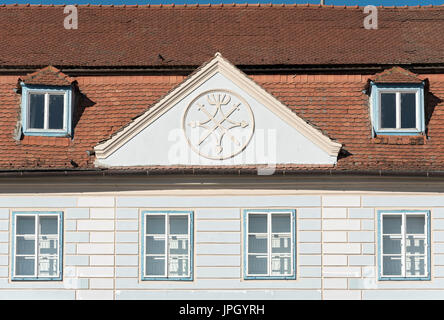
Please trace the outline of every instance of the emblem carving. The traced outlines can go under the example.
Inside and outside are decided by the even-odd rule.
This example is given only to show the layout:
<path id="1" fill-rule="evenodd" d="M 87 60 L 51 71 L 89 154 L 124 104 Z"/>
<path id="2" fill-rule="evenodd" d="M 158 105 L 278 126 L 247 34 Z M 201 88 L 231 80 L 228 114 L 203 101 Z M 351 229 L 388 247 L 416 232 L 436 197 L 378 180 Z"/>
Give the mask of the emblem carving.
<path id="1" fill-rule="evenodd" d="M 221 160 L 230 158 L 242 152 L 251 140 L 254 130 L 254 117 L 251 109 L 247 102 L 236 93 L 222 89 L 217 89 L 204 92 L 191 101 L 185 111 L 183 118 L 183 129 L 187 140 L 191 148 L 197 153 L 205 158 Z"/>

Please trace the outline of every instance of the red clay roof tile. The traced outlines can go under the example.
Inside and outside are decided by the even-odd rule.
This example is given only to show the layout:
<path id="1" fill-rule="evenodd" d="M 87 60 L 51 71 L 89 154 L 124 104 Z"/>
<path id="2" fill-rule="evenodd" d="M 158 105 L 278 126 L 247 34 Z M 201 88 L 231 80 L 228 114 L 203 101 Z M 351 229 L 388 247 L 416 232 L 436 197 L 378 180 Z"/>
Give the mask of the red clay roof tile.
<path id="1" fill-rule="evenodd" d="M 0 27 L 5 38 L 0 44 L 0 66 L 31 66 L 42 67 L 49 65 L 81 67 L 160 66 L 200 65 L 219 50 L 236 65 L 305 64 L 410 64 L 444 63 L 444 40 L 438 30 L 444 28 L 444 7 L 390 9 L 380 8 L 380 30 L 365 30 L 362 25 L 363 15 L 362 8 L 305 6 L 224 5 L 220 6 L 79 6 L 79 30 L 63 30 L 63 6 L 0 6 Z M 302 118 L 322 130 L 330 137 L 343 144 L 343 151 L 335 167 L 301 166 L 279 166 L 281 172 L 303 170 L 344 172 L 351 171 L 444 171 L 444 74 L 413 74 L 407 70 L 396 67 L 373 76 L 358 74 L 277 74 L 249 75 L 252 79 L 279 99 Z M 70 78 L 52 66 L 23 78 L 27 83 L 52 84 L 77 82 L 82 95 L 74 111 L 74 138 L 25 137 L 17 141 L 14 136 L 19 119 L 20 95 L 13 92 L 18 77 L 0 76 L 0 170 L 71 169 L 94 169 L 94 157 L 87 154 L 98 142 L 107 138 L 149 107 L 183 79 L 183 75 L 95 76 Z M 369 78 L 379 81 L 418 81 L 429 78 L 429 90 L 426 95 L 427 136 L 416 139 L 372 138 L 367 95 L 362 91 Z M 215 172 L 215 168 L 159 168 L 149 168 L 156 172 Z M 236 169 L 238 173 L 253 172 L 255 167 L 246 166 Z M 42 29 L 46 32 L 45 41 L 41 41 Z M 177 18 L 181 21 L 181 28 L 177 29 Z M 159 53 L 165 60 L 159 59 Z"/>
<path id="2" fill-rule="evenodd" d="M 21 79 L 25 84 L 38 85 L 46 85 L 65 86 L 69 86 L 75 81 L 58 69 L 52 66 L 48 66 L 38 70 L 32 73 L 27 75 Z"/>
<path id="3" fill-rule="evenodd" d="M 296 83 L 292 75 L 251 75 L 252 79 L 278 98 L 301 117 L 323 130 L 327 135 L 343 144 L 344 153 L 340 155 L 337 166 L 327 168 L 338 172 L 355 170 L 368 171 L 382 170 L 395 171 L 417 171 L 444 170 L 444 80 L 444 76 L 432 75 L 421 75 L 432 79 L 427 97 L 427 136 L 419 140 L 374 139 L 371 135 L 371 128 L 368 109 L 368 96 L 362 92 L 367 76 L 351 77 L 347 75 L 336 75 L 336 81 L 332 81 L 328 75 L 318 75 L 315 82 L 307 77 L 301 77 Z M 13 133 L 17 123 L 20 104 L 20 95 L 13 92 L 14 82 L 0 84 L 0 97 L 3 105 L 0 111 L 0 170 L 55 169 L 67 169 L 74 168 L 73 162 L 81 169 L 94 168 L 94 156 L 88 156 L 86 151 L 91 150 L 98 142 L 107 138 L 164 95 L 175 85 L 181 81 L 183 77 L 167 76 L 153 76 L 111 77 L 96 77 L 94 81 L 88 77 L 77 77 L 80 91 L 84 96 L 74 113 L 74 139 L 47 137 L 26 137 L 18 141 L 14 140 Z M 280 167 L 289 172 L 300 170 L 308 170 L 306 166 L 293 166 Z M 155 172 L 180 172 L 172 168 L 155 168 Z M 315 169 L 328 170 L 326 168 L 314 166 Z M 209 169 L 196 170 L 196 172 L 204 172 Z"/>
<path id="4" fill-rule="evenodd" d="M 39 66 L 54 65 L 60 68 L 69 66 L 98 67 L 121 67 L 128 66 L 151 67 L 198 66 L 213 56 L 215 52 L 220 52 L 235 65 L 278 65 L 411 64 L 444 63 L 444 39 L 439 31 L 444 29 L 444 6 L 396 8 L 378 8 L 378 30 L 365 30 L 363 24 L 365 16 L 362 7 L 303 5 L 223 5 L 128 6 L 78 6 L 78 29 L 64 29 L 64 6 L 41 5 L 37 6 L 9 5 L 0 7 L 0 28 L 2 35 L 0 46 L 0 66 Z"/>
<path id="5" fill-rule="evenodd" d="M 424 80 L 420 78 L 419 79 L 418 75 L 398 66 L 397 66 L 387 69 L 382 72 L 375 75 L 372 79 L 375 83 L 420 83 Z"/>

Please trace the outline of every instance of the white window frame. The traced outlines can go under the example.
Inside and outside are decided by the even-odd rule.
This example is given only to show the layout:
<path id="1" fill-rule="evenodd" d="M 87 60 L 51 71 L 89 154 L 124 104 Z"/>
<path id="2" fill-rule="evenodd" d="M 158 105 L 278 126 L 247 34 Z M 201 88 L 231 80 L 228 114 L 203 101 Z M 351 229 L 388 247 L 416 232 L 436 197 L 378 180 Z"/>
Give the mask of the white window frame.
<path id="1" fill-rule="evenodd" d="M 417 132 L 421 130 L 421 113 L 420 106 L 421 108 L 420 99 L 420 88 L 404 89 L 397 89 L 379 88 L 378 91 L 377 103 L 378 109 L 378 132 L 383 133 L 384 131 L 389 132 Z M 411 93 L 415 94 L 415 128 L 401 128 L 401 93 Z M 391 93 L 396 95 L 396 128 L 382 128 L 382 103 L 381 94 Z"/>
<path id="2" fill-rule="evenodd" d="M 295 210 L 257 210 L 251 209 L 245 211 L 245 253 L 244 251 L 245 258 L 244 260 L 245 266 L 244 270 L 245 274 L 245 279 L 294 279 L 296 275 L 295 256 L 296 245 L 295 240 Z M 249 235 L 263 235 L 266 233 L 253 233 L 249 232 L 249 219 L 251 214 L 260 215 L 266 215 L 267 217 L 267 270 L 267 274 L 252 274 L 248 272 L 249 268 L 249 255 L 258 255 L 262 256 L 266 254 L 259 254 L 249 253 Z M 272 234 L 286 235 L 290 234 L 290 253 L 281 254 L 283 253 L 273 254 L 272 251 Z M 272 233 L 272 214 L 290 214 L 290 233 L 287 232 L 283 233 Z M 272 255 L 287 256 L 290 258 L 290 274 L 272 274 Z"/>
<path id="3" fill-rule="evenodd" d="M 430 233 L 429 235 L 430 219 L 429 212 L 421 210 L 415 211 L 404 211 L 381 211 L 379 216 L 380 222 L 379 242 L 380 246 L 379 254 L 380 280 L 393 280 L 428 279 L 430 276 L 430 267 L 429 263 L 430 255 Z M 424 254 L 407 254 L 406 249 L 406 227 L 407 229 L 406 220 L 407 216 L 424 216 L 424 235 L 415 234 L 414 237 L 420 239 L 424 239 Z M 406 270 L 407 266 L 406 261 L 406 256 L 424 256 L 424 265 L 425 275 L 407 275 Z M 384 275 L 383 264 L 383 256 L 396 256 L 399 255 L 401 259 L 401 275 Z M 384 234 L 383 217 L 387 216 L 401 216 L 401 234 Z M 401 239 L 401 254 L 385 254 L 383 251 L 383 242 L 384 236 L 388 236 Z"/>
<path id="4" fill-rule="evenodd" d="M 193 220 L 193 211 L 143 211 L 142 215 L 144 228 L 143 231 L 143 238 L 142 257 L 143 261 L 142 280 L 192 280 L 193 254 L 192 245 L 193 247 L 193 236 L 192 234 L 193 230 L 192 226 Z M 170 216 L 186 216 L 188 221 L 187 226 L 187 235 L 174 235 L 181 239 L 188 239 L 188 248 L 187 252 L 188 260 L 188 271 L 186 275 L 176 276 L 169 276 L 170 268 L 169 261 L 170 255 L 169 251 L 170 245 L 170 225 L 169 221 Z M 163 237 L 165 241 L 164 255 L 165 259 L 164 275 L 147 275 L 147 269 L 146 258 L 149 256 L 159 256 L 162 254 L 147 254 L 146 249 L 147 243 L 146 239 L 148 236 L 159 237 Z M 147 234 L 147 228 L 146 217 L 150 215 L 163 215 L 165 218 L 165 234 Z M 177 256 L 183 256 L 178 254 L 177 254 Z"/>
<path id="5" fill-rule="evenodd" d="M 34 89 L 29 89 L 27 92 L 27 113 L 26 111 L 27 117 L 26 121 L 27 125 L 27 132 L 67 132 L 67 117 L 68 111 L 67 113 L 68 103 L 68 97 L 67 93 L 63 90 L 59 92 L 57 91 L 53 91 Z M 48 128 L 49 126 L 49 95 L 62 95 L 64 103 L 63 106 L 63 129 L 52 129 Z M 31 94 L 35 94 L 44 95 L 44 128 L 30 128 L 31 110 L 31 97 L 30 99 Z"/>
<path id="6" fill-rule="evenodd" d="M 62 272 L 61 268 L 62 264 L 62 247 L 63 249 L 61 224 L 62 212 L 14 212 L 14 223 L 13 238 L 14 247 L 12 260 L 13 266 L 13 275 L 12 280 L 61 280 Z M 57 236 L 47 235 L 44 236 L 56 240 L 57 240 L 57 252 L 55 255 L 45 254 L 40 254 L 40 240 L 41 236 L 39 230 L 40 217 L 57 217 Z M 34 265 L 34 275 L 21 275 L 17 274 L 16 258 L 19 256 L 33 256 L 35 260 Z M 40 259 L 42 256 L 49 257 L 57 257 L 57 274 L 50 276 L 40 274 L 39 265 Z M 17 234 L 17 217 L 33 217 L 35 226 L 34 235 L 28 234 Z M 33 237 L 35 246 L 33 255 L 29 254 L 17 254 L 18 243 L 17 238 L 26 236 Z"/>

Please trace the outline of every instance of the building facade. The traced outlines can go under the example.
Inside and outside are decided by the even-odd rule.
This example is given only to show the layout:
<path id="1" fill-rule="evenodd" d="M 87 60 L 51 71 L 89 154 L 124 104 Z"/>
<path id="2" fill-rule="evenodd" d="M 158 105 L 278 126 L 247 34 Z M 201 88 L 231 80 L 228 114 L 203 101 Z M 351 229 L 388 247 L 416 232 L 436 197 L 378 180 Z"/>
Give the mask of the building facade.
<path id="1" fill-rule="evenodd" d="M 443 26 L 444 7 L 378 8 L 378 29 L 365 30 L 363 8 L 320 6 L 77 6 L 78 29 L 65 29 L 63 6 L 6 6 L 0 7 L 0 23 L 5 36 L 0 63 L 0 299 L 444 299 L 444 80 L 443 39 L 433 31 Z"/>

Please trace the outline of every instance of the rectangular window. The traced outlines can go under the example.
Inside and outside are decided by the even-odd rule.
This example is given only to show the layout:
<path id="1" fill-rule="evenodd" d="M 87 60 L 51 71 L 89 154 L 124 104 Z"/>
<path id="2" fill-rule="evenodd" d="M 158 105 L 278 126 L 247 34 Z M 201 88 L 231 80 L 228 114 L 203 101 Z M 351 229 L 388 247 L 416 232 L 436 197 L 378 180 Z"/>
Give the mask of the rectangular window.
<path id="1" fill-rule="evenodd" d="M 63 245 L 62 238 L 62 212 L 13 212 L 13 273 L 12 280 L 62 280 L 62 249 Z"/>
<path id="2" fill-rule="evenodd" d="M 379 89 L 379 99 L 378 99 L 380 123 L 379 130 L 388 130 L 401 131 L 406 129 L 419 130 L 421 120 L 420 107 L 418 102 L 419 100 L 419 90 L 411 90 L 395 91 Z"/>
<path id="3" fill-rule="evenodd" d="M 34 92 L 30 91 L 29 94 L 28 113 L 28 124 L 27 128 L 31 130 L 64 130 L 65 116 L 65 93 Z"/>
<path id="4" fill-rule="evenodd" d="M 244 266 L 244 279 L 295 279 L 295 210 L 257 210 L 251 209 L 244 212 L 245 235 Z"/>
<path id="5" fill-rule="evenodd" d="M 29 136 L 41 136 L 66 137 L 71 135 L 73 110 L 74 106 L 73 102 L 73 87 L 68 86 L 27 85 L 21 81 L 22 94 L 21 105 L 21 121 L 23 134 Z"/>
<path id="6" fill-rule="evenodd" d="M 379 211 L 379 258 L 380 280 L 426 280 L 430 279 L 430 264 L 429 260 L 430 256 L 429 248 L 430 230 L 430 224 L 429 211 Z"/>
<path id="7" fill-rule="evenodd" d="M 142 255 L 142 280 L 192 280 L 193 215 L 192 211 L 142 211 L 143 224 Z"/>

